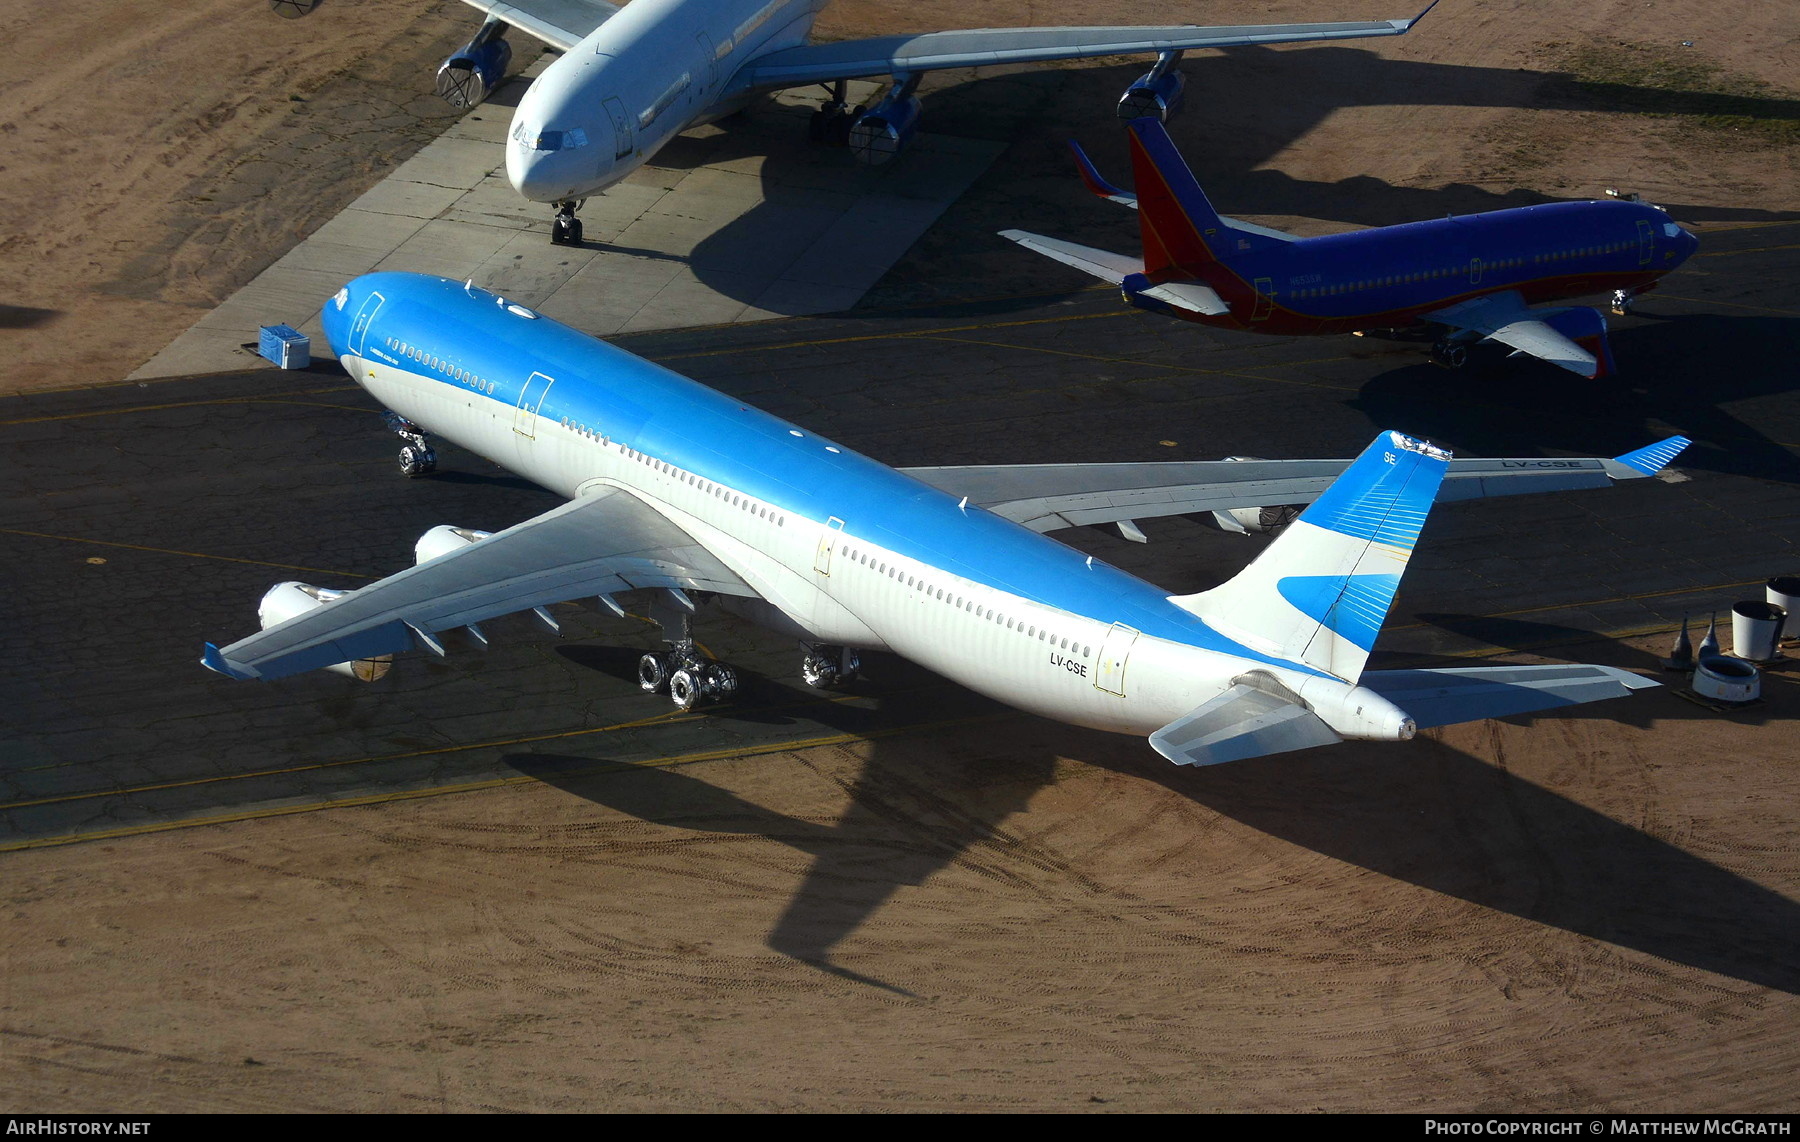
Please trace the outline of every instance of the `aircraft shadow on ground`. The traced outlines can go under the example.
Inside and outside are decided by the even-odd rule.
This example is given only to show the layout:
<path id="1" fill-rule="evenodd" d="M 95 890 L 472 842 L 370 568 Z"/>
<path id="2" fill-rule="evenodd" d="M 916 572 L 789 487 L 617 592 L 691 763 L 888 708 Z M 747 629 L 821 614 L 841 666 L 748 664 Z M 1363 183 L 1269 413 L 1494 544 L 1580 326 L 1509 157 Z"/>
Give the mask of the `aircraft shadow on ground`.
<path id="1" fill-rule="evenodd" d="M 1150 776 L 1237 821 L 1335 859 L 1488 908 L 1767 988 L 1800 993 L 1800 904 L 1656 837 L 1445 744 L 1421 739 L 1405 746 L 1338 746 L 1249 763 Z"/>
<path id="2" fill-rule="evenodd" d="M 64 311 L 23 306 L 0 305 L 0 329 L 18 329 L 35 328 L 46 324 L 58 317 Z"/>
<path id="3" fill-rule="evenodd" d="M 524 774 L 631 817 L 683 829 L 764 837 L 793 847 L 813 858 L 808 870 L 766 941 L 771 949 L 834 975 L 904 994 L 896 984 L 857 973 L 833 961 L 834 950 L 904 886 L 919 884 L 986 840 L 1052 777 L 1055 758 L 1047 752 L 1027 750 L 964 767 L 945 763 L 937 734 L 869 737 L 865 765 L 844 787 L 846 806 L 837 821 L 822 825 L 755 804 L 681 769 L 644 767 L 597 758 L 538 753 L 508 755 L 503 762 Z M 806 705 L 805 719 L 843 733 L 878 734 L 941 704 L 943 691 L 959 689 L 943 683 L 878 706 Z M 579 658 L 608 673 L 623 673 L 626 654 L 581 654 Z M 747 677 L 743 707 L 772 705 L 759 699 L 758 688 L 774 691 L 773 684 Z M 731 704 L 710 709 L 711 717 L 735 719 Z M 749 719 L 760 723 L 780 718 L 778 712 L 763 712 Z M 882 662 L 900 666 L 903 679 L 913 668 L 882 655 Z"/>
<path id="4" fill-rule="evenodd" d="M 1059 755 L 1151 780 L 1250 827 L 1322 854 L 1422 888 L 1591 938 L 1762 986 L 1800 993 L 1800 905 L 1717 865 L 1453 747 L 1423 739 L 1403 745 L 1357 743 L 1196 770 L 1171 766 L 1134 739 L 1056 726 L 1054 749 L 1034 744 L 1033 720 L 1021 715 L 1027 729 L 1009 737 L 1020 745 L 1004 756 L 946 758 L 945 732 L 874 738 L 863 769 L 843 785 L 848 804 L 835 823 L 817 823 L 749 802 L 690 771 L 547 753 L 513 754 L 504 760 L 520 772 L 629 817 L 682 829 L 765 837 L 807 853 L 813 861 L 766 941 L 772 949 L 841 977 L 903 993 L 898 984 L 860 974 L 833 961 L 834 950 L 901 890 L 967 858 L 972 848 L 1003 836 L 1005 822 L 1053 779 Z M 807 717 L 850 730 L 891 727 L 890 711 L 808 709 Z M 1620 700 L 1539 717 L 1587 716 L 1645 724 L 1650 715 Z M 618 674 L 625 654 L 597 666 Z M 1697 709 L 1674 716 L 1711 717 Z"/>
<path id="5" fill-rule="evenodd" d="M 1375 425 L 1446 443 L 1472 456 L 1525 455 L 1544 447 L 1591 455 L 1618 455 L 1666 435 L 1669 427 L 1695 440 L 1674 465 L 1800 484 L 1800 455 L 1731 410 L 1748 402 L 1789 392 L 1800 384 L 1785 365 L 1800 334 L 1800 321 L 1790 317 L 1693 314 L 1659 318 L 1613 332 L 1612 344 L 1620 372 L 1600 381 L 1584 381 L 1543 362 L 1504 357 L 1504 349 L 1482 346 L 1478 362 L 1459 376 L 1421 361 L 1371 378 L 1353 403 Z M 1654 293 L 1643 304 L 1654 307 Z"/>

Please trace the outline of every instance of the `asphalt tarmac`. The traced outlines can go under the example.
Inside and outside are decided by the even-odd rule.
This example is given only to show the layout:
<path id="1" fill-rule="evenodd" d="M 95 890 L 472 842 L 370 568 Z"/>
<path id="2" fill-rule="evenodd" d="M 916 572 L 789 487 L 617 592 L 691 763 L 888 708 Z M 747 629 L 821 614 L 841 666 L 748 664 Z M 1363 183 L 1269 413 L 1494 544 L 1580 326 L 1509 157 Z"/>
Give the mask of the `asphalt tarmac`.
<path id="1" fill-rule="evenodd" d="M 556 497 L 446 443 L 435 478 L 402 479 L 375 404 L 330 364 L 302 372 L 257 371 L 9 397 L 0 402 L 0 566 L 0 851 L 540 780 L 545 756 L 597 773 L 611 766 L 674 765 L 1021 717 L 889 655 L 867 655 L 865 678 L 844 694 L 813 693 L 798 680 L 798 648 L 738 620 L 704 609 L 697 637 L 745 678 L 738 701 L 685 714 L 635 687 L 635 657 L 655 642 L 655 627 L 566 605 L 559 636 L 519 617 L 489 625 L 490 651 L 453 644 L 445 662 L 414 653 L 374 685 L 321 674 L 270 684 L 230 682 L 197 664 L 203 641 L 229 642 L 255 629 L 257 599 L 278 580 L 348 588 L 409 565 L 413 540 L 440 522 L 496 530 L 554 506 Z M 1620 377 L 1592 383 L 1534 361 L 1487 357 L 1456 374 L 1425 363 L 1420 345 L 1352 338 L 1287 339 L 1228 334 L 1123 309 L 1111 291 L 1084 290 L 622 337 L 616 343 L 895 465 L 1352 456 L 1380 429 L 1396 428 L 1468 455 L 1614 455 L 1678 431 L 1696 442 L 1676 463 L 1684 479 L 1639 481 L 1609 490 L 1448 505 L 1435 512 L 1378 646 L 1375 667 L 1472 660 L 1511 651 L 1655 670 L 1643 638 L 1760 593 L 1766 577 L 1800 572 L 1800 407 L 1790 362 L 1800 339 L 1800 221 L 1705 230 L 1700 254 L 1613 328 Z M 1265 543 L 1179 518 L 1146 523 L 1150 545 L 1127 544 L 1112 530 L 1080 529 L 1060 537 L 1176 592 L 1199 590 L 1233 573 Z M 1634 698 L 1568 714 L 1630 721 L 1648 716 Z M 1029 256 L 995 239 L 995 260 Z M 1751 719 L 1786 721 L 1775 702 Z"/>

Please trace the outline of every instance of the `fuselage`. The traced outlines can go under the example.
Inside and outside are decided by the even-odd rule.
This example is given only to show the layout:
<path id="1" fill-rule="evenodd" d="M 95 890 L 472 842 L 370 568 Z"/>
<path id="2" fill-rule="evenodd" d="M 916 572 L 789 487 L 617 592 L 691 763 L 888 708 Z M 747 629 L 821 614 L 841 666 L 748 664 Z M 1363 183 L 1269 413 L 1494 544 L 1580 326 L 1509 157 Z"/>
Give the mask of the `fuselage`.
<path id="1" fill-rule="evenodd" d="M 530 200 L 544 202 L 574 201 L 600 192 L 627 177 L 677 133 L 733 111 L 743 104 L 721 98 L 741 65 L 761 54 L 802 44 L 825 0 L 635 0 L 546 68 L 526 92 L 513 117 L 506 153 L 507 176 L 516 190 Z"/>
<path id="2" fill-rule="evenodd" d="M 1138 297 L 1132 303 L 1207 324 L 1274 334 L 1329 334 L 1404 328 L 1419 323 L 1429 313 L 1484 295 L 1513 290 L 1527 305 L 1615 290 L 1642 292 L 1693 254 L 1698 241 L 1656 207 L 1632 201 L 1601 200 L 1547 204 L 1287 241 L 1227 233 L 1214 240 L 1220 262 L 1172 267 L 1151 276 L 1152 282 L 1200 281 L 1214 289 L 1230 306 L 1229 314 L 1199 315 Z M 1229 248 L 1240 240 L 1248 249 Z"/>
<path id="3" fill-rule="evenodd" d="M 1262 669 L 1291 689 L 1334 708 L 1363 691 L 1311 668 L 1250 651 L 1175 604 L 1156 586 L 922 483 L 871 458 L 479 289 L 418 274 L 372 274 L 356 280 L 325 306 L 326 337 L 351 376 L 389 407 L 428 429 L 570 498 L 622 486 L 703 544 L 757 592 L 741 612 L 805 640 L 895 651 L 977 691 L 1059 720 L 1108 730 L 1148 734 L 1218 693 L 1246 670 Z"/>

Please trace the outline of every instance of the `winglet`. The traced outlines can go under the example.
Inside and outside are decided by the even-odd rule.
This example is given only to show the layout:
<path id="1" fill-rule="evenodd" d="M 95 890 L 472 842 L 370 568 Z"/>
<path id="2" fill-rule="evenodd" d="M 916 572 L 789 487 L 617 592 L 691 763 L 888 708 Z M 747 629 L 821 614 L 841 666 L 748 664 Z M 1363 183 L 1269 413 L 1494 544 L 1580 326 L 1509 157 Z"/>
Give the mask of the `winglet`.
<path id="1" fill-rule="evenodd" d="M 1635 450 L 1614 458 L 1613 463 L 1622 465 L 1646 476 L 1656 475 L 1691 443 L 1690 439 L 1677 434 L 1651 445 Z"/>
<path id="2" fill-rule="evenodd" d="M 1071 139 L 1066 142 L 1076 161 L 1081 179 L 1089 191 L 1096 196 L 1107 200 L 1136 205 L 1136 197 L 1108 182 L 1102 177 L 1083 149 L 1076 141 Z"/>
<path id="3" fill-rule="evenodd" d="M 1439 0 L 1431 0 L 1427 7 L 1416 16 L 1406 20 L 1391 20 L 1390 22 L 1399 34 L 1403 34 L 1408 31 L 1425 17 L 1432 9 L 1436 7 Z"/>
<path id="4" fill-rule="evenodd" d="M 207 641 L 201 660 L 203 666 L 220 674 L 238 680 L 249 680 L 257 676 L 238 669 L 227 662 L 217 646 Z"/>

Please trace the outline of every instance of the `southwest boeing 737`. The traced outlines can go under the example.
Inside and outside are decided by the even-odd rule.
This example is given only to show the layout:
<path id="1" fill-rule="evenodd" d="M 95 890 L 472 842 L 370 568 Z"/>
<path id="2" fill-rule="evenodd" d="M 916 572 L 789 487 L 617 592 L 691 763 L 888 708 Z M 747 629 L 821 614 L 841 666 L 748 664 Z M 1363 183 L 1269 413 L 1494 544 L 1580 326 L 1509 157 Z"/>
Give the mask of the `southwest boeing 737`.
<path id="1" fill-rule="evenodd" d="M 916 132 L 922 110 L 916 91 L 922 74 L 933 70 L 1154 53 L 1158 63 L 1129 87 L 1120 103 L 1120 116 L 1168 116 L 1180 102 L 1185 82 L 1177 66 L 1185 49 L 1402 35 L 1419 19 L 1248 26 L 1071 27 L 982 29 L 809 44 L 810 31 L 826 0 L 635 0 L 626 7 L 592 0 L 465 0 L 489 17 L 475 37 L 440 66 L 436 90 L 456 108 L 475 107 L 504 79 L 512 54 L 504 32 L 514 27 L 564 52 L 536 79 L 515 110 L 506 153 L 506 170 L 513 187 L 529 200 L 554 204 L 553 242 L 578 245 L 583 234 L 576 212 L 582 201 L 621 181 L 677 134 L 742 109 L 758 96 L 781 89 L 821 85 L 830 91 L 811 126 L 815 137 L 852 147 L 860 159 L 875 164 L 891 159 Z M 848 79 L 885 77 L 890 88 L 874 107 L 848 106 Z"/>
<path id="2" fill-rule="evenodd" d="M 1388 333 L 1423 328 L 1437 333 L 1434 356 L 1442 365 L 1461 366 L 1471 343 L 1489 339 L 1591 378 L 1613 372 L 1604 313 L 1587 306 L 1532 308 L 1532 304 L 1610 291 L 1614 313 L 1626 313 L 1633 299 L 1691 256 L 1698 240 L 1658 207 L 1631 199 L 1547 204 L 1303 239 L 1218 215 L 1158 120 L 1142 117 L 1128 124 L 1136 196 L 1108 184 L 1073 143 L 1083 179 L 1097 196 L 1137 208 L 1143 247 L 1141 259 L 1016 230 L 1001 233 L 1028 248 L 1120 287 L 1125 302 L 1134 306 L 1224 328 L 1273 334 Z"/>
<path id="3" fill-rule="evenodd" d="M 1604 485 L 1655 473 L 1687 443 L 1679 436 L 1616 459 L 1457 460 L 1421 441 L 1385 431 L 1354 461 L 1242 461 L 896 469 L 464 282 L 385 272 L 355 279 L 326 304 L 323 325 L 332 350 L 351 376 L 392 411 L 413 472 L 428 459 L 422 425 L 570 499 L 567 504 L 494 535 L 442 525 L 419 540 L 416 566 L 353 591 L 281 583 L 262 599 L 262 632 L 202 655 L 205 666 L 236 679 L 271 679 L 324 667 L 372 681 L 415 645 L 443 655 L 448 631 L 485 645 L 483 621 L 530 611 L 555 628 L 548 605 L 584 598 L 622 616 L 616 594 L 643 591 L 668 647 L 640 659 L 640 682 L 685 708 L 736 689 L 732 668 L 704 658 L 690 636 L 689 615 L 708 599 L 800 641 L 805 680 L 827 686 L 856 672 L 859 650 L 890 650 L 1005 703 L 1064 722 L 1142 736 L 1178 764 L 1224 762 L 1353 738 L 1405 740 L 1418 728 L 1613 697 L 1652 683 L 1617 668 L 1580 665 L 1381 671 L 1363 669 L 1429 509 L 1436 500 Z M 1310 504 L 1241 574 L 1207 592 L 1175 596 L 1041 534 L 1077 524 L 1112 523 L 1141 539 L 1135 519 L 1212 510 L 1255 522 L 1265 504 Z"/>

